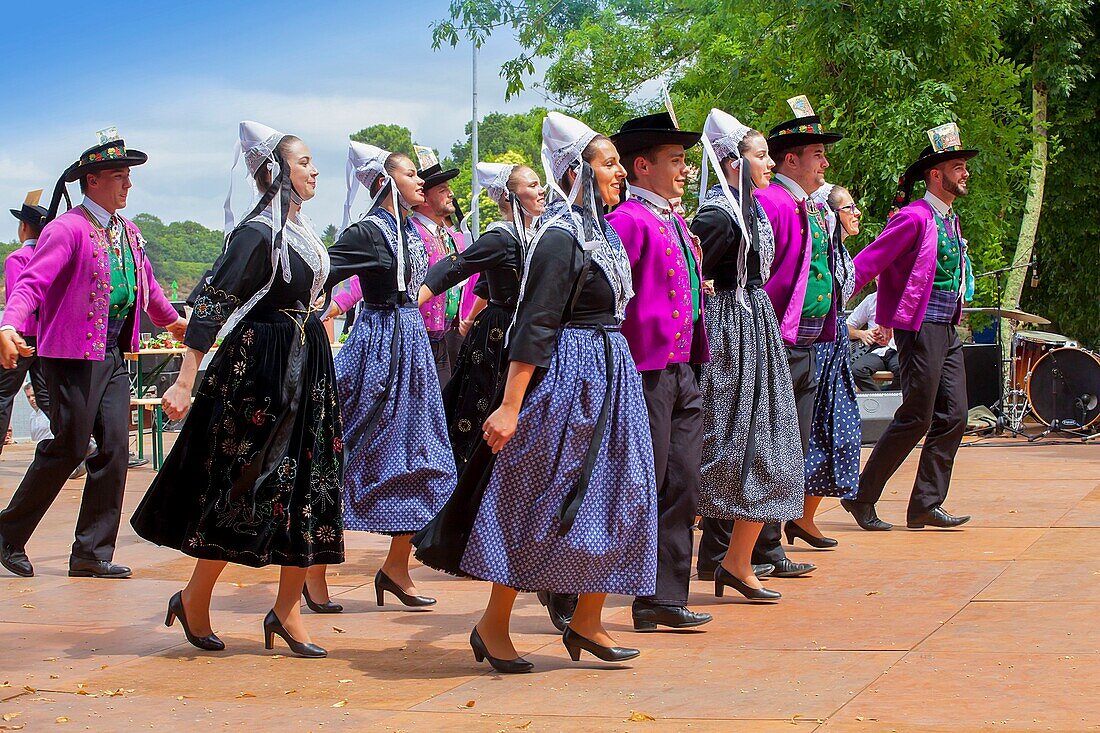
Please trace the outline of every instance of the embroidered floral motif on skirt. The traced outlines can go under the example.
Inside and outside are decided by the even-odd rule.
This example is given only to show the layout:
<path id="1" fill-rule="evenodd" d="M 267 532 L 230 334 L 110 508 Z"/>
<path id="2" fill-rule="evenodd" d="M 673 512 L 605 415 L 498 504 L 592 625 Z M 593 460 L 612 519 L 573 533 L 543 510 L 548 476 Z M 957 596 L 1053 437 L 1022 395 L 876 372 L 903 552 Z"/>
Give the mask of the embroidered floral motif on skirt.
<path id="1" fill-rule="evenodd" d="M 202 380 L 193 406 L 174 445 L 130 522 L 141 537 L 198 558 L 220 560 L 258 567 L 270 564 L 301 566 L 341 563 L 344 559 L 341 490 L 343 479 L 343 440 L 331 351 L 323 325 L 312 315 L 302 325 L 301 316 L 281 311 L 251 312 L 222 343 Z"/>

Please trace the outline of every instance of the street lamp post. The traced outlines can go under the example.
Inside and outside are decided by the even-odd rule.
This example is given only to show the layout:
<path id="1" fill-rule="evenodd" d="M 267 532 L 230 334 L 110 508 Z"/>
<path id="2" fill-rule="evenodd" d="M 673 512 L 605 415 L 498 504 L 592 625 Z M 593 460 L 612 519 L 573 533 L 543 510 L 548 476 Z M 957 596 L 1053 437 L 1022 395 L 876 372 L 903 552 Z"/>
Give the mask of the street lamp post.
<path id="1" fill-rule="evenodd" d="M 479 160 L 478 119 L 478 88 L 477 75 L 478 43 L 475 37 L 472 41 L 472 126 L 471 149 L 472 197 L 471 202 L 472 226 L 471 230 L 475 241 L 479 235 L 479 185 L 476 173 L 476 165 Z"/>

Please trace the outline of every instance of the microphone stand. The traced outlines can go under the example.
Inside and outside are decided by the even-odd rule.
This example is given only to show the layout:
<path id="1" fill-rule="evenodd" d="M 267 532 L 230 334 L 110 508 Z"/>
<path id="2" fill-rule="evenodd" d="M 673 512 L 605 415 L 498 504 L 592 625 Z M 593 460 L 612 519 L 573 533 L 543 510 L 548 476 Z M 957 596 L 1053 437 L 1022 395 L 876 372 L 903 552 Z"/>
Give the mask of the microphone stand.
<path id="1" fill-rule="evenodd" d="M 980 273 L 974 275 L 975 280 L 987 277 L 994 277 L 995 303 L 998 313 L 995 317 L 996 327 L 996 340 L 998 351 L 999 377 L 998 392 L 998 398 L 993 407 L 992 411 L 996 419 L 994 430 L 995 434 L 1000 435 L 1007 431 L 1017 437 L 1029 438 L 1026 434 L 1017 428 L 1006 423 L 1004 406 L 1005 400 L 1005 389 L 1007 378 L 1005 367 L 1006 362 L 1015 362 L 1015 343 L 1010 343 L 1010 357 L 1006 360 L 1003 354 L 1003 340 L 1001 323 L 1002 318 L 999 312 L 1002 310 L 1003 290 L 999 275 L 1018 269 L 1023 269 L 1033 266 L 1035 262 L 1031 261 L 1024 264 L 1012 265 Z"/>

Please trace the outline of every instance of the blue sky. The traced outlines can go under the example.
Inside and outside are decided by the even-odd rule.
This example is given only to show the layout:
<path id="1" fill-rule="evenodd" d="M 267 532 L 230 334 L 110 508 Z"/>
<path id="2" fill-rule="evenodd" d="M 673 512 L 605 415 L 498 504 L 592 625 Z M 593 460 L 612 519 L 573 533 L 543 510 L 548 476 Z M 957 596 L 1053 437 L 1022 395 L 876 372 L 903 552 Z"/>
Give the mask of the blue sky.
<path id="1" fill-rule="evenodd" d="M 7 4 L 0 76 L 0 201 L 6 209 L 19 205 L 28 189 L 46 188 L 47 196 L 62 169 L 95 142 L 95 130 L 116 125 L 128 144 L 149 154 L 150 163 L 135 169 L 127 213 L 152 212 L 166 221 L 190 219 L 219 229 L 238 121 L 251 118 L 301 137 L 311 146 L 321 173 L 317 198 L 305 209 L 319 226 L 340 220 L 348 135 L 372 123 L 397 123 L 411 128 L 417 141 L 445 152 L 462 135 L 470 113 L 470 47 L 432 51 L 430 23 L 446 15 L 449 0 L 254 2 L 192 0 L 188 2 L 64 2 L 49 4 Z M 524 110 L 546 101 L 534 90 L 506 103 L 498 66 L 518 50 L 507 29 L 490 39 L 479 57 L 479 112 Z M 235 197 L 238 215 L 248 202 L 239 166 Z M 0 228 L 0 240 L 14 238 L 13 219 L 10 233 Z"/>

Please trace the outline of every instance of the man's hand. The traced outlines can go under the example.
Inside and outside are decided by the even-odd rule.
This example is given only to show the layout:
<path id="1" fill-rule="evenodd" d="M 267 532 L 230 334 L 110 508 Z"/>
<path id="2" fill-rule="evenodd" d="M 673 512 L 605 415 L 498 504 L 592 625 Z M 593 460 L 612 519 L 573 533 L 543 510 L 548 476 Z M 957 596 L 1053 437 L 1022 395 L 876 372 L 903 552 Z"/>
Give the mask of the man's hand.
<path id="1" fill-rule="evenodd" d="M 874 333 L 875 341 L 879 346 L 887 346 L 893 337 L 893 329 L 880 326 L 877 326 L 873 333 Z"/>
<path id="2" fill-rule="evenodd" d="M 179 317 L 175 322 L 165 327 L 168 332 L 178 341 L 183 341 L 187 328 L 188 322 L 184 317 Z"/>
<path id="3" fill-rule="evenodd" d="M 860 330 L 856 333 L 858 340 L 866 346 L 871 346 L 875 344 L 876 340 L 874 332 L 870 330 Z"/>
<path id="4" fill-rule="evenodd" d="M 178 380 L 162 395 L 162 408 L 169 419 L 173 421 L 182 419 L 189 412 L 191 405 L 191 386 L 183 384 Z"/>
<path id="5" fill-rule="evenodd" d="M 469 331 L 472 326 L 475 319 L 473 318 L 460 320 L 458 328 L 459 333 L 463 338 L 466 337 Z"/>
<path id="6" fill-rule="evenodd" d="M 19 356 L 28 357 L 34 355 L 34 349 L 28 345 L 19 333 L 11 329 L 0 330 L 0 366 L 6 369 L 14 369 L 17 365 Z"/>

